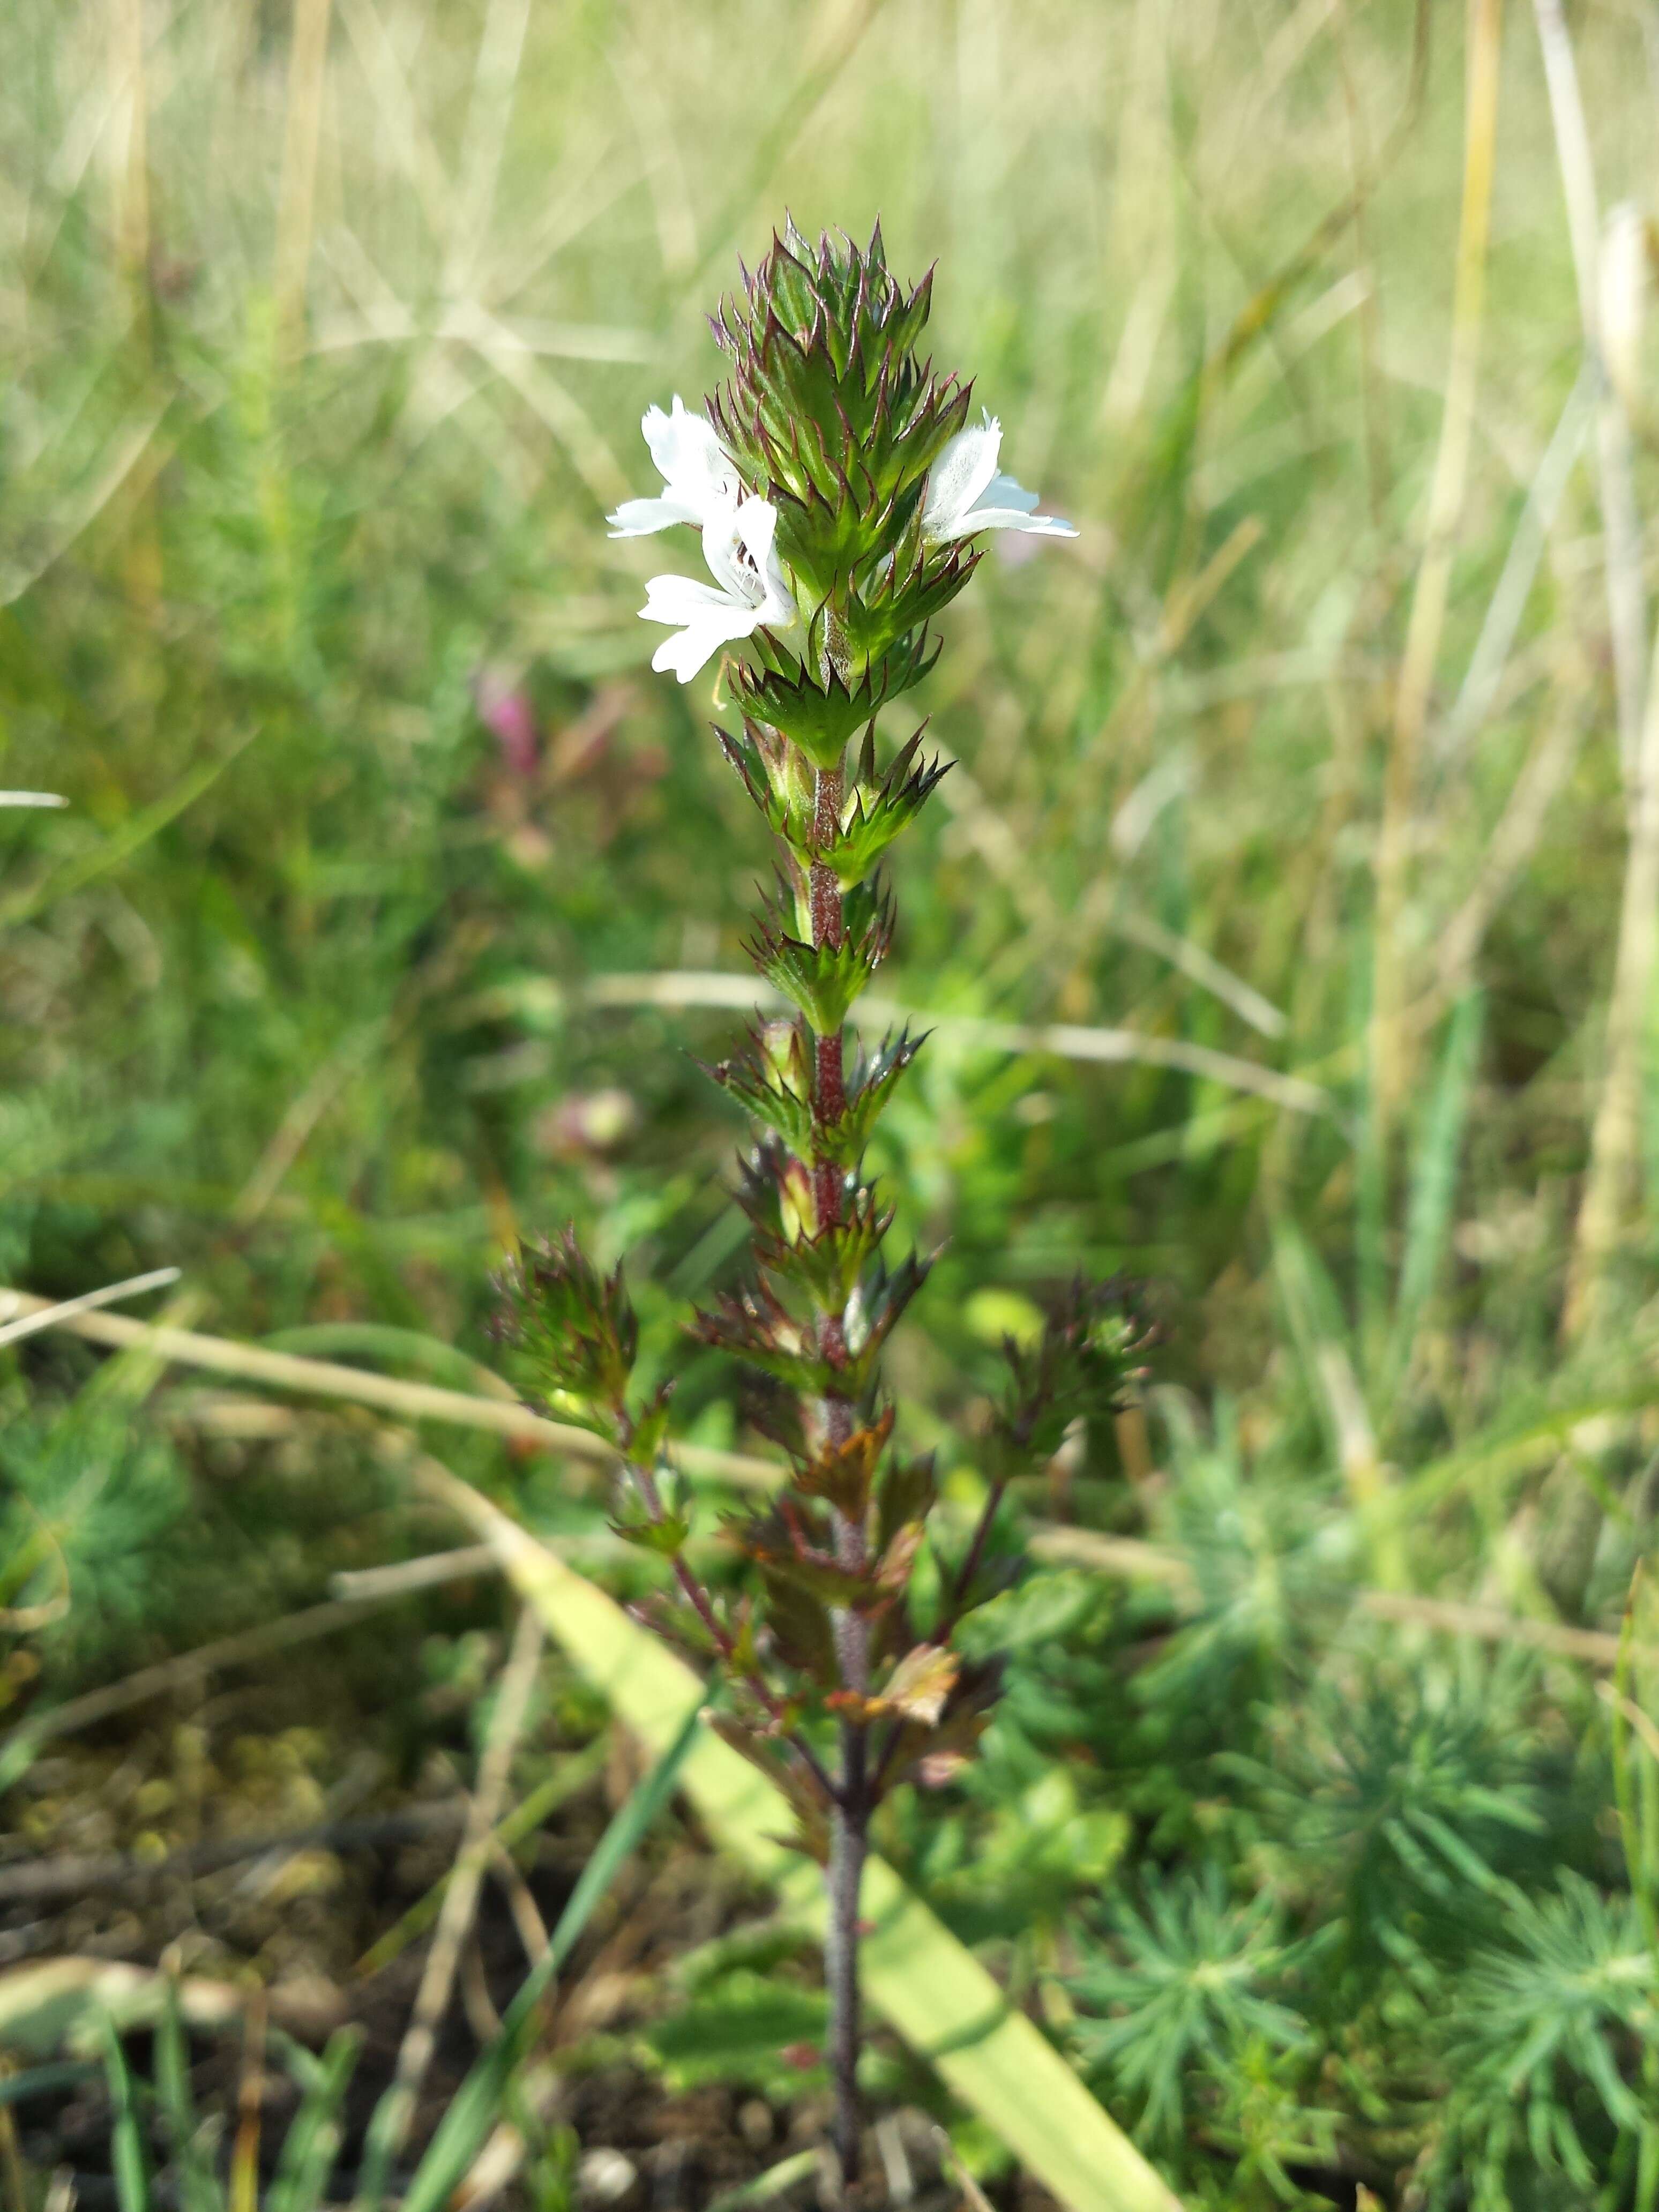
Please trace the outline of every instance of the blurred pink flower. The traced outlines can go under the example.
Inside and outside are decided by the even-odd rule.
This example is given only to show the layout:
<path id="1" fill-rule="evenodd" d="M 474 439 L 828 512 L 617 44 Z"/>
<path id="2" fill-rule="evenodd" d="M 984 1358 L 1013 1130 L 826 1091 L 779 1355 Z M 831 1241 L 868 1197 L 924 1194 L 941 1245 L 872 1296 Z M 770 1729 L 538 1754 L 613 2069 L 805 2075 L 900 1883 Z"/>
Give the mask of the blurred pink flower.
<path id="1" fill-rule="evenodd" d="M 503 765 L 514 776 L 527 779 L 535 775 L 540 761 L 539 730 L 532 705 L 521 683 L 497 670 L 483 669 L 475 679 L 474 694 L 478 716 L 497 740 Z"/>

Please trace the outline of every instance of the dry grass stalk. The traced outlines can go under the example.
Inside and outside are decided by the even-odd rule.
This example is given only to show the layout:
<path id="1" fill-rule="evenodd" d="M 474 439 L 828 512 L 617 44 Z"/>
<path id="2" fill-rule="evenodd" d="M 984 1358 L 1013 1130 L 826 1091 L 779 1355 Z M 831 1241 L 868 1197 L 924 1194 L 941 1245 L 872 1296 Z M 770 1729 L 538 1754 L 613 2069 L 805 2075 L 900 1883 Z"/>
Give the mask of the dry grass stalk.
<path id="1" fill-rule="evenodd" d="M 1503 0 L 1469 0 L 1463 187 L 1456 260 L 1450 356 L 1421 559 L 1396 690 L 1377 846 L 1370 1053 L 1376 1144 L 1385 1158 L 1389 1124 L 1411 1082 L 1412 1040 L 1406 1021 L 1401 933 L 1424 732 L 1444 623 L 1456 529 L 1464 501 L 1476 392 L 1495 155 Z"/>
<path id="2" fill-rule="evenodd" d="M 1011 1024 L 971 1017 L 937 1015 L 901 1005 L 877 993 L 866 993 L 858 1004 L 864 1023 L 874 1028 L 905 1023 L 992 1051 L 1044 1054 L 1086 1064 L 1144 1064 L 1176 1069 L 1267 1098 L 1294 1112 L 1325 1115 L 1336 1110 L 1331 1093 L 1301 1076 L 1289 1075 L 1203 1045 L 1105 1025 Z M 688 970 L 612 975 L 597 979 L 585 995 L 594 1005 L 621 1006 L 769 1008 L 783 1002 L 753 977 Z"/>
<path id="3" fill-rule="evenodd" d="M 1645 708 L 1641 696 L 1648 647 L 1640 527 L 1634 492 L 1629 422 L 1619 380 L 1609 374 L 1603 351 L 1604 295 L 1595 177 L 1573 52 L 1559 0 L 1534 0 L 1573 254 L 1586 355 L 1599 386 L 1598 452 L 1610 625 L 1628 821 L 1628 848 L 1600 1091 L 1591 1127 L 1589 1158 L 1576 1228 L 1561 1323 L 1563 1340 L 1570 1345 L 1584 1338 L 1601 1314 L 1607 1276 L 1633 1200 L 1640 1153 L 1641 1066 L 1647 1006 L 1659 948 L 1659 654 L 1648 672 Z"/>
<path id="4" fill-rule="evenodd" d="M 1607 1016 L 1603 1076 L 1591 1130 L 1589 1160 L 1577 1221 L 1562 1319 L 1563 1340 L 1576 1342 L 1594 1325 L 1602 1310 L 1607 1269 L 1632 1215 L 1641 1144 L 1642 1058 L 1656 964 L 1659 964 L 1659 655 L 1656 653 L 1640 738 L 1630 805 L 1630 839 L 1621 902 L 1613 979 Z"/>
<path id="5" fill-rule="evenodd" d="M 0 1742 L 0 1755 L 26 1743 L 31 1747 L 100 1722 L 121 1711 L 182 1688 L 208 1674 L 335 1632 L 356 1621 L 384 1600 L 379 1595 L 328 1601 L 140 1670 L 27 1720 Z"/>
<path id="6" fill-rule="evenodd" d="M 148 1326 L 107 1315 L 81 1312 L 56 1323 L 91 1341 L 119 1349 L 143 1349 L 163 1361 L 225 1374 L 295 1393 L 360 1402 L 410 1422 L 428 1419 L 489 1431 L 586 1462 L 609 1466 L 615 1455 L 603 1441 L 588 1431 L 545 1419 L 513 1400 L 487 1398 L 431 1385 L 404 1382 L 339 1364 L 269 1350 L 179 1328 Z M 769 1486 L 777 1479 L 772 1462 L 747 1455 L 686 1444 L 672 1453 L 686 1472 L 748 1486 Z M 52 1303 L 19 1291 L 0 1288 L 0 1318 L 44 1313 Z"/>
<path id="7" fill-rule="evenodd" d="M 126 279 L 142 294 L 146 281 L 150 250 L 150 212 L 147 83 L 143 0 L 114 0 L 112 47 L 118 134 L 112 144 L 114 204 L 113 234 L 118 265 Z"/>
<path id="8" fill-rule="evenodd" d="M 1439 940 L 1435 987 L 1422 1004 L 1418 1026 L 1426 1026 L 1470 986 L 1480 950 L 1492 921 L 1531 858 L 1577 755 L 1584 732 L 1583 693 L 1564 690 L 1540 727 L 1504 811 L 1487 840 L 1480 872 Z"/>
<path id="9" fill-rule="evenodd" d="M 0 1345 L 11 1344 L 39 1332 L 69 1322 L 79 1316 L 176 1281 L 180 1271 L 175 1267 L 168 1267 L 133 1277 L 25 1315 L 0 1325 Z"/>
<path id="10" fill-rule="evenodd" d="M 297 352 L 302 337 L 308 270 L 314 229 L 316 182 L 332 0 L 295 0 L 289 71 L 276 250 L 276 292 L 279 342 L 288 354 Z"/>
<path id="11" fill-rule="evenodd" d="M 522 1607 L 509 1654 L 502 1672 L 459 1850 L 443 1899 L 407 2032 L 403 2040 L 385 2111 L 385 2137 L 394 2158 L 407 2134 L 436 2045 L 437 2032 L 450 2001 L 464 1946 L 471 1929 L 483 1880 L 544 1649 L 544 1633 L 533 1607 Z"/>
<path id="12" fill-rule="evenodd" d="M 1605 308 L 1600 217 L 1594 165 L 1572 46 L 1559 0 L 1534 0 L 1559 165 L 1587 361 L 1596 387 L 1599 488 L 1607 550 L 1606 571 L 1621 759 L 1627 781 L 1634 776 L 1640 732 L 1647 623 L 1639 520 L 1635 497 L 1630 422 L 1619 380 L 1610 374 L 1604 349 Z"/>

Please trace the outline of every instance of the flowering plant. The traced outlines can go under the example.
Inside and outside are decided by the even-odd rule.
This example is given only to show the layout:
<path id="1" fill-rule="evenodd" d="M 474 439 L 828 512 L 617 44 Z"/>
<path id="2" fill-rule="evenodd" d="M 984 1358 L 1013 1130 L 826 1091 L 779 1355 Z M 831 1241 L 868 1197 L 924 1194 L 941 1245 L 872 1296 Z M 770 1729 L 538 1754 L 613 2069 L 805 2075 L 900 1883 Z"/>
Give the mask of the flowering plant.
<path id="1" fill-rule="evenodd" d="M 615 1445 L 632 1489 L 618 1530 L 669 1563 L 678 1594 L 658 1608 L 659 1625 L 729 1675 L 733 1693 L 714 1723 L 780 1784 L 795 1811 L 800 1844 L 826 1865 L 830 1910 L 826 1957 L 836 2149 L 849 2186 L 862 2164 L 857 2084 L 859 1891 L 872 1812 L 902 1783 L 940 1786 L 961 1767 L 986 1723 L 997 1670 L 956 1647 L 957 1625 L 1006 1582 L 988 1541 L 1009 1481 L 1054 1452 L 1068 1422 L 1119 1404 L 1138 1348 L 1135 1323 L 1120 1295 L 1075 1283 L 1034 1346 L 1008 1348 L 1011 1382 L 982 1453 L 987 1497 L 974 1528 L 938 1531 L 933 1461 L 904 1450 L 879 1370 L 882 1348 L 929 1269 L 915 1252 L 890 1267 L 881 1249 L 893 1216 L 863 1165 L 873 1127 L 922 1042 L 903 1031 L 848 1048 L 847 1019 L 893 937 L 894 903 L 878 865 L 945 773 L 915 731 L 882 763 L 877 720 L 933 665 L 927 625 L 968 583 L 990 529 L 1074 535 L 1000 469 L 1000 425 L 969 422 L 971 388 L 917 359 L 932 276 L 908 292 L 888 274 L 879 228 L 865 250 L 824 237 L 813 250 L 791 224 L 712 324 L 732 373 L 704 417 L 653 407 L 642 425 L 664 490 L 621 505 L 610 521 L 618 537 L 695 526 L 713 585 L 676 574 L 651 579 L 642 617 L 671 628 L 653 663 L 687 683 L 724 647 L 747 646 L 726 670 L 740 724 L 719 742 L 778 846 L 778 878 L 747 949 L 792 1014 L 755 1022 L 741 1050 L 710 1072 L 757 1125 L 737 1194 L 751 1226 L 752 1279 L 696 1317 L 694 1333 L 757 1373 L 756 1421 L 787 1456 L 773 1501 L 727 1525 L 750 1572 L 735 1602 L 716 1597 L 688 1564 L 689 1513 L 666 1476 L 669 1392 L 635 1390 L 636 1328 L 620 1271 L 602 1278 L 571 1235 L 524 1255 L 510 1273 L 514 1328 L 544 1402 L 599 1428 Z M 936 1571 L 916 1575 L 926 1545 Z"/>

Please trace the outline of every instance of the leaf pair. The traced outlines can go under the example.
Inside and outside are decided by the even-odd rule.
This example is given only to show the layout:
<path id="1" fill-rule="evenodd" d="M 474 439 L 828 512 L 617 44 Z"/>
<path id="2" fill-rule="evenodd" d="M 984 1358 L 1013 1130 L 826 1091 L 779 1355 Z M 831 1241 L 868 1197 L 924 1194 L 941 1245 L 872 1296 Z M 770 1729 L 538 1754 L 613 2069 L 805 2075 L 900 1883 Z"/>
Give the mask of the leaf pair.
<path id="1" fill-rule="evenodd" d="M 889 1034 L 868 1056 L 861 1054 L 845 1082 L 842 1110 L 832 1119 L 821 1118 L 815 1097 L 807 1039 L 796 1022 L 784 1020 L 753 1026 L 742 1052 L 706 1072 L 797 1155 L 847 1167 L 856 1165 L 900 1076 L 914 1060 L 925 1038 L 912 1038 L 906 1030 Z"/>
<path id="2" fill-rule="evenodd" d="M 895 917 L 892 902 L 879 884 L 844 901 L 844 928 L 837 942 L 815 945 L 788 931 L 780 902 L 765 901 L 761 926 L 744 947 L 758 972 L 797 1007 L 818 1036 L 838 1034 L 851 1008 L 890 947 Z"/>

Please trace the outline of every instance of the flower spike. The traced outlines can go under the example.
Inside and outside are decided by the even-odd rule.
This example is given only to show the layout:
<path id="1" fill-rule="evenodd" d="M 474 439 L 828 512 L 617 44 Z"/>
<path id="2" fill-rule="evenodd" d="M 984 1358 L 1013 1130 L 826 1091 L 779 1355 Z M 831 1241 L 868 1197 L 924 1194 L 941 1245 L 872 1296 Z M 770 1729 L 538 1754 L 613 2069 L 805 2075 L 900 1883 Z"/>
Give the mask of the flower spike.
<path id="1" fill-rule="evenodd" d="M 635 1331 L 617 1278 L 599 1279 L 569 1245 L 529 1266 L 522 1336 L 548 1402 L 598 1397 L 630 1469 L 638 1510 L 616 1524 L 629 1541 L 668 1562 L 680 1585 L 667 1632 L 726 1668 L 737 1704 L 717 1724 L 789 1796 L 801 1846 L 826 1863 L 830 1913 L 826 1967 L 841 2179 L 853 2202 L 862 2146 L 857 2091 L 859 1886 L 873 1810 L 900 1781 L 940 1787 L 961 1769 L 986 1724 L 998 1670 L 955 1640 L 959 1622 L 998 1585 L 985 1560 L 988 1531 L 1008 1484 L 1052 1450 L 1066 1422 L 1109 1407 L 1132 1381 L 1139 1330 L 1120 1303 L 1076 1287 L 1033 1351 L 1013 1350 L 1010 1397 L 981 1450 L 990 1498 L 977 1533 L 942 1561 L 935 1538 L 925 1619 L 913 1585 L 938 1489 L 932 1460 L 901 1448 L 902 1416 L 882 1388 L 883 1351 L 932 1264 L 916 1253 L 890 1267 L 883 1246 L 895 1217 L 865 1163 L 880 1115 L 925 1041 L 903 1032 L 857 1043 L 847 1026 L 893 938 L 896 915 L 880 866 L 928 802 L 950 763 L 924 753 L 925 722 L 889 744 L 882 715 L 927 675 L 939 650 L 929 625 L 971 580 L 990 530 L 1075 536 L 1000 467 L 1002 427 L 988 414 L 971 426 L 972 386 L 919 353 L 933 299 L 933 271 L 908 289 L 890 274 L 879 222 L 864 248 L 826 233 L 813 246 L 788 216 L 760 261 L 709 319 L 727 377 L 698 417 L 678 398 L 642 423 L 662 492 L 622 503 L 609 520 L 615 537 L 646 536 L 684 522 L 698 530 L 708 577 L 653 576 L 641 617 L 668 628 L 652 665 L 686 683 L 723 652 L 738 727 L 716 727 L 720 746 L 774 840 L 778 878 L 745 946 L 774 1002 L 734 1055 L 708 1071 L 755 1125 L 741 1158 L 737 1197 L 750 1227 L 748 1273 L 696 1316 L 694 1335 L 744 1368 L 750 1420 L 787 1453 L 788 1475 L 763 1512 L 727 1524 L 750 1577 L 735 1611 L 716 1604 L 685 1564 L 689 1517 L 656 1480 L 668 1399 L 629 1397 Z"/>

